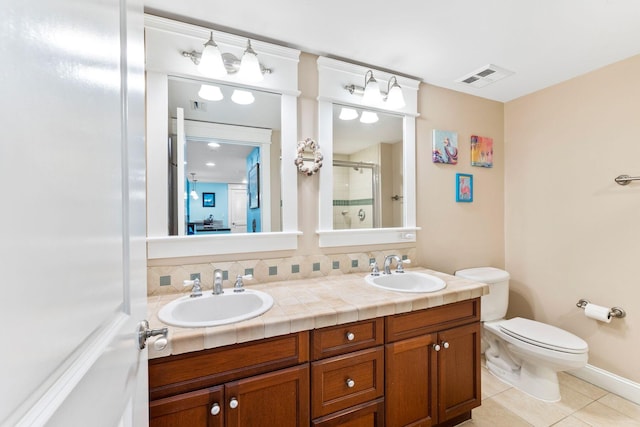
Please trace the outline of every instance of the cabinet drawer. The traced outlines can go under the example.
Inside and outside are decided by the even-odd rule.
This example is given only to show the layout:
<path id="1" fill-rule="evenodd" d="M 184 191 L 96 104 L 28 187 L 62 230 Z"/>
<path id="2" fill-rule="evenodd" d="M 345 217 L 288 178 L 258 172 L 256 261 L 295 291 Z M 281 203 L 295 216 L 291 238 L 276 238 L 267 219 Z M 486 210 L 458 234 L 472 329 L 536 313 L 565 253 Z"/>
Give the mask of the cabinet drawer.
<path id="1" fill-rule="evenodd" d="M 315 418 L 384 396 L 384 350 L 381 346 L 314 362 L 312 364 L 312 395 L 311 399 L 312 405 L 312 418 Z"/>
<path id="2" fill-rule="evenodd" d="M 378 318 L 369 320 L 334 326 L 320 329 L 312 331 L 311 342 L 312 340 L 312 359 L 315 360 L 338 355 L 353 351 L 372 347 L 383 344 L 384 338 L 384 322 L 383 318 Z"/>
<path id="3" fill-rule="evenodd" d="M 384 397 L 379 399 L 334 413 L 324 417 L 313 420 L 311 425 L 314 427 L 384 427 Z"/>
<path id="4" fill-rule="evenodd" d="M 386 317 L 385 331 L 387 338 L 387 342 L 392 342 L 421 335 L 432 333 L 437 331 L 457 326 L 479 321 L 480 319 L 480 298 L 468 300 L 408 313 L 391 316 Z"/>
<path id="5" fill-rule="evenodd" d="M 233 345 L 181 355 L 149 360 L 149 381 L 150 399 L 155 399 L 208 387 L 225 382 L 303 363 L 309 361 L 309 332 L 300 332 L 296 334 Z"/>

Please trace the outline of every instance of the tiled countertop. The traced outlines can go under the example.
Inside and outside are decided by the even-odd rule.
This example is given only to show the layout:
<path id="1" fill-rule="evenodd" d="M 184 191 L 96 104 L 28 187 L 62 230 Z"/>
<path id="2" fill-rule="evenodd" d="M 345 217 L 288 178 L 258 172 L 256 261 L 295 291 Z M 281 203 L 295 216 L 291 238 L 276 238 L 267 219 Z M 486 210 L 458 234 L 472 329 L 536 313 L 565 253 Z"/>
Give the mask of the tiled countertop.
<path id="1" fill-rule="evenodd" d="M 428 273 L 443 279 L 447 285 L 443 290 L 431 293 L 405 293 L 383 290 L 367 284 L 364 279 L 366 273 L 350 274 L 252 285 L 250 281 L 244 284 L 246 288 L 265 291 L 274 298 L 274 306 L 261 316 L 234 324 L 204 328 L 184 328 L 169 326 L 168 346 L 160 351 L 155 350 L 150 339 L 149 352 L 150 359 L 206 349 L 297 332 L 423 309 L 479 297 L 489 292 L 488 285 L 430 270 L 418 268 L 411 271 Z M 148 317 L 151 328 L 161 328 L 166 326 L 157 318 L 157 313 L 163 305 L 186 294 L 172 294 L 148 297 Z"/>

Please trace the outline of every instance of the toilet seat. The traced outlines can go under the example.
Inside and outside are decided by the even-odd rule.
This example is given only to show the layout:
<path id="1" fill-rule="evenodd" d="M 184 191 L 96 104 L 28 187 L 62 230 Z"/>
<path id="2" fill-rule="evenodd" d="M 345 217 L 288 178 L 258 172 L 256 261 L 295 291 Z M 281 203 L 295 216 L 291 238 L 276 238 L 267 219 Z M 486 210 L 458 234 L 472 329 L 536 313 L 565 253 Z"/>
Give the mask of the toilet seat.
<path id="1" fill-rule="evenodd" d="M 516 317 L 499 323 L 499 329 L 504 333 L 514 338 L 536 346 L 565 353 L 578 354 L 586 353 L 588 350 L 588 344 L 580 338 L 562 329 L 547 324 L 524 318 Z"/>

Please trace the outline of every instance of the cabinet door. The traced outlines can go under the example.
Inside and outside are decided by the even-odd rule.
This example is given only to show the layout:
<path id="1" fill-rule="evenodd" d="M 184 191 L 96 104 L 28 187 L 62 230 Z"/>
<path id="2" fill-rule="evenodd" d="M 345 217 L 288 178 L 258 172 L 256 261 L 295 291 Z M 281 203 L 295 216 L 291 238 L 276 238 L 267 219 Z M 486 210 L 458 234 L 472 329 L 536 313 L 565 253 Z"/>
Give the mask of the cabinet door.
<path id="1" fill-rule="evenodd" d="M 223 427 L 223 415 L 221 411 L 223 402 L 223 387 L 219 386 L 203 390 L 196 391 L 156 400 L 150 402 L 149 407 L 149 423 L 150 427 Z M 212 410 L 215 404 L 219 406 L 217 410 Z"/>
<path id="2" fill-rule="evenodd" d="M 334 413 L 324 417 L 313 420 L 312 427 L 384 427 L 384 398 L 379 399 L 349 408 L 345 410 Z"/>
<path id="3" fill-rule="evenodd" d="M 225 387 L 227 427 L 250 427 L 263 426 L 296 427 L 309 425 L 309 368 L 307 364 L 252 377 L 228 383 Z"/>
<path id="4" fill-rule="evenodd" d="M 438 352 L 438 382 L 439 386 L 438 401 L 438 408 L 439 422 L 445 421 L 467 412 L 481 404 L 481 387 L 480 380 L 481 376 L 480 357 L 481 327 L 479 322 L 443 331 L 438 334 L 438 343 L 442 349 Z"/>
<path id="5" fill-rule="evenodd" d="M 415 426 L 428 427 L 435 423 L 436 407 L 435 397 L 436 383 L 436 352 L 432 350 L 432 346 L 435 342 L 436 334 L 430 334 L 395 342 L 386 346 L 385 407 L 386 427 L 405 426 Z"/>

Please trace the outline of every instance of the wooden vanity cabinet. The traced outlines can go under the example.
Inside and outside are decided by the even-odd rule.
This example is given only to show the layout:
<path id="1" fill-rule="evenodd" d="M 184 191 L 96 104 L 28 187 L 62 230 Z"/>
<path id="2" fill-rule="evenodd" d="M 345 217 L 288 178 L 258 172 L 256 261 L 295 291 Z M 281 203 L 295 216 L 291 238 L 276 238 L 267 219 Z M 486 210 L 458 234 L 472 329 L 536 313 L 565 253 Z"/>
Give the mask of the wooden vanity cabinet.
<path id="1" fill-rule="evenodd" d="M 313 426 L 330 427 L 379 427 L 384 425 L 384 320 L 379 318 L 315 330 L 312 333 L 313 360 L 311 364 L 311 413 Z"/>
<path id="2" fill-rule="evenodd" d="M 149 408 L 150 427 L 224 427 L 245 427 L 267 425 L 288 427 L 307 426 L 309 422 L 309 396 L 308 331 L 295 334 L 160 359 L 149 360 L 150 401 Z"/>
<path id="3" fill-rule="evenodd" d="M 423 310 L 362 321 L 190 353 L 149 360 L 150 427 L 219 427 L 288 426 L 340 427 L 451 426 L 470 418 L 472 409 L 480 405 L 480 299 L 477 298 Z"/>
<path id="4" fill-rule="evenodd" d="M 386 317 L 387 344 L 385 350 L 385 407 L 387 427 L 404 426 L 441 426 L 454 425 L 470 418 L 472 409 L 481 404 L 480 376 L 480 298 L 469 300 L 425 310 Z"/>

